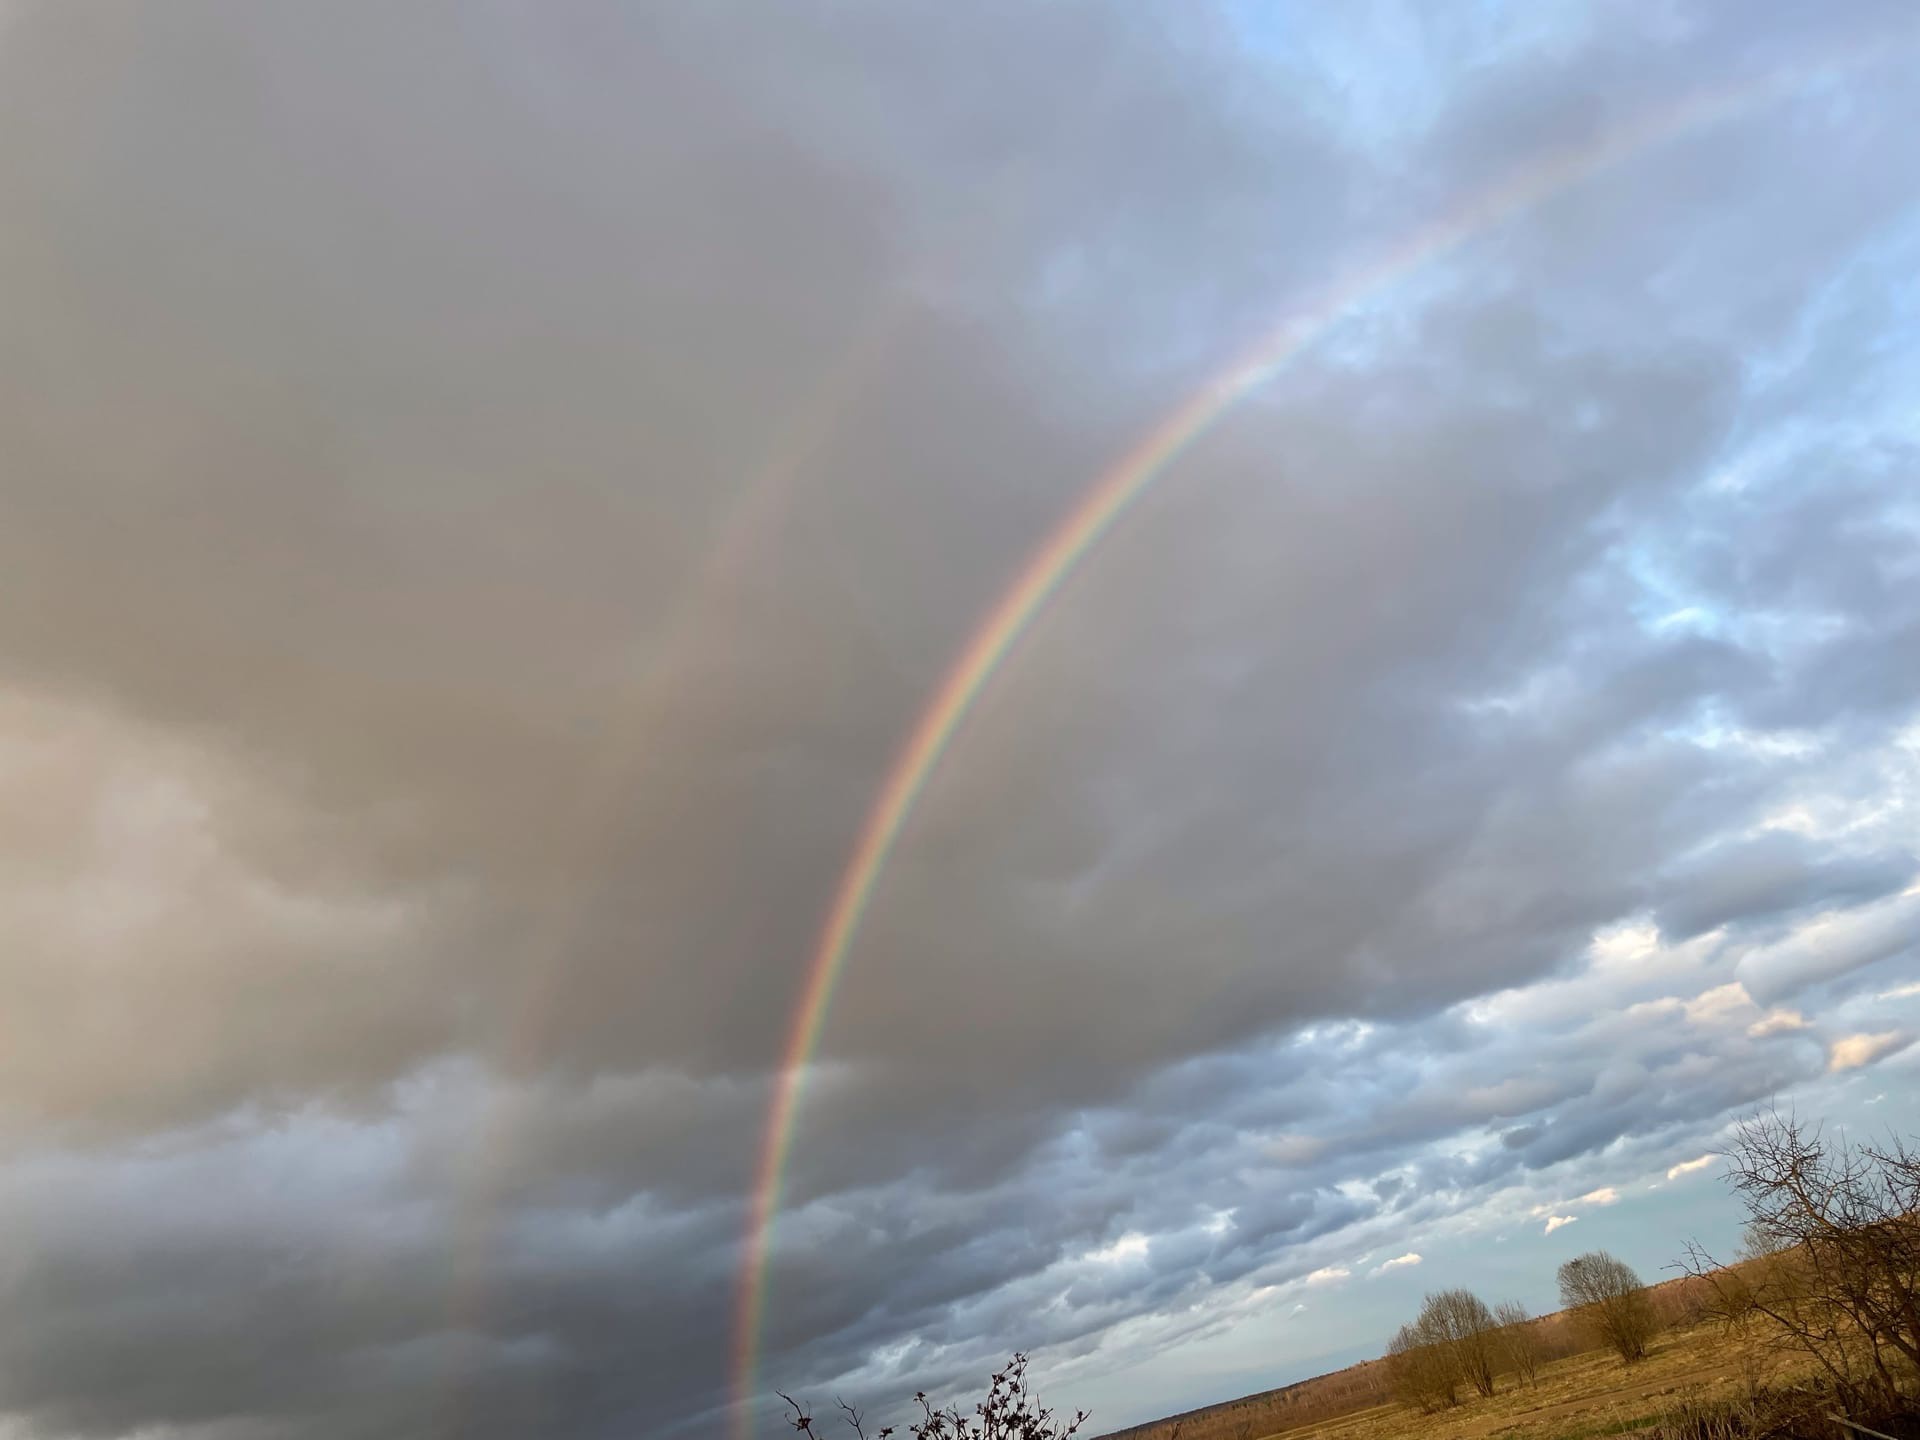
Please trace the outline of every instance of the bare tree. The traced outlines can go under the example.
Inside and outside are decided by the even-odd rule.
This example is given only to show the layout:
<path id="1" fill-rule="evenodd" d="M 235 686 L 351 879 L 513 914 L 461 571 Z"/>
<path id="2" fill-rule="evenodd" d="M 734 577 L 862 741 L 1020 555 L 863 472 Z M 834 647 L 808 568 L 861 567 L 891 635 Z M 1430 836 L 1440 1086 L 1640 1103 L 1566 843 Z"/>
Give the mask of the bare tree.
<path id="1" fill-rule="evenodd" d="M 1591 1336 L 1617 1352 L 1626 1364 L 1643 1358 L 1658 1323 L 1641 1280 L 1630 1267 L 1606 1251 L 1594 1251 L 1569 1260 L 1560 1267 L 1557 1276 L 1561 1299 Z"/>
<path id="2" fill-rule="evenodd" d="M 1495 1319 L 1483 1301 L 1465 1289 L 1428 1293 L 1418 1319 L 1397 1331 L 1387 1350 L 1386 1361 L 1390 1387 L 1399 1398 L 1430 1413 L 1457 1403 L 1458 1388 L 1464 1383 L 1484 1397 L 1494 1394 L 1497 1351 Z"/>
<path id="3" fill-rule="evenodd" d="M 1499 1350 L 1518 1377 L 1531 1387 L 1536 1385 L 1543 1349 L 1540 1332 L 1525 1306 L 1518 1302 L 1506 1301 L 1495 1305 L 1493 1315 L 1496 1326 L 1495 1336 Z"/>
<path id="4" fill-rule="evenodd" d="M 1492 1396 L 1495 1389 L 1495 1319 L 1487 1305 L 1469 1290 L 1456 1288 L 1427 1295 L 1417 1325 L 1429 1338 L 1442 1345 L 1452 1358 L 1455 1372 L 1482 1397 Z"/>
<path id="5" fill-rule="evenodd" d="M 1825 1139 L 1818 1128 L 1771 1109 L 1743 1121 L 1728 1152 L 1730 1182 L 1749 1213 L 1739 1262 L 1726 1268 L 1693 1243 L 1680 1267 L 1713 1286 L 1716 1312 L 1732 1327 L 1751 1327 L 1758 1321 L 1773 1345 L 1811 1358 L 1829 1378 L 1843 1407 L 1857 1414 L 1896 1407 L 1900 1400 L 1900 1373 L 1920 1371 L 1920 1155 L 1898 1139 L 1862 1146 Z"/>

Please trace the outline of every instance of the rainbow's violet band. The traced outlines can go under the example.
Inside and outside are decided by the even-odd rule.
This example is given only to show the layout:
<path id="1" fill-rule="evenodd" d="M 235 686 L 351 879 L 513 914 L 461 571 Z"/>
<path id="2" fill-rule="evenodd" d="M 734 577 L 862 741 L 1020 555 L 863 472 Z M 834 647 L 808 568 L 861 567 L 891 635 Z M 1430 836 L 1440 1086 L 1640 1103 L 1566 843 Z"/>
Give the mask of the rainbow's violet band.
<path id="1" fill-rule="evenodd" d="M 1784 70 L 1767 71 L 1736 85 L 1693 94 L 1581 142 L 1554 148 L 1515 168 L 1363 265 L 1353 268 L 1296 309 L 1130 449 L 1087 490 L 981 622 L 937 688 L 891 768 L 858 836 L 810 960 L 779 1067 L 761 1146 L 738 1284 L 733 1367 L 734 1426 L 738 1440 L 751 1440 L 761 1332 L 767 1306 L 771 1242 L 805 1079 L 838 984 L 876 885 L 926 786 L 985 688 L 1041 613 L 1107 534 L 1184 452 L 1225 414 L 1367 301 L 1465 242 L 1627 157 L 1784 96 L 1821 71 L 1886 52 L 1887 36 L 1876 34 Z"/>

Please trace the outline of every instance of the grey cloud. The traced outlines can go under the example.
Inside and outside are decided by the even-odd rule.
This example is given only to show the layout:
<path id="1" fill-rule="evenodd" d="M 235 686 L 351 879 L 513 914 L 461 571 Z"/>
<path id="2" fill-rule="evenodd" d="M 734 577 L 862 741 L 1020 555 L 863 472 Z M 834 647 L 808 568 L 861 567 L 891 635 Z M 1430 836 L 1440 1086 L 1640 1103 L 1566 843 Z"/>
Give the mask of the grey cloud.
<path id="1" fill-rule="evenodd" d="M 1806 987 L 1838 978 L 1913 950 L 1920 929 L 1920 896 L 1905 893 L 1831 916 L 1750 952 L 1740 960 L 1740 975 L 1757 998 L 1770 1000 L 1795 994 Z"/>
<path id="2" fill-rule="evenodd" d="M 1580 22 L 1547 49 L 1432 21 L 1427 112 L 1384 140 L 1217 15 L 1070 5 L 620 13 L 573 5 L 194 4 L 32 7 L 0 39 L 0 274 L 20 303 L 0 360 L 11 460 L 0 486 L 0 743 L 4 1215 L 38 1243 L 0 1268 L 10 1301 L 40 1318 L 0 1344 L 0 1396 L 49 1435 L 119 1436 L 162 1424 L 211 1437 L 703 1433 L 721 1420 L 743 1232 L 772 1073 L 817 934 L 868 806 L 952 657 L 1049 527 L 1197 381 L 1317 284 L 1550 147 L 1891 20 L 1869 6 L 1812 36 L 1797 13 L 1687 8 L 1676 34 Z M 1821 285 L 1886 289 L 1890 186 L 1911 108 L 1869 64 L 1850 117 L 1786 99 L 1629 158 L 1424 267 L 1191 444 L 1040 615 L 962 726 L 881 876 L 809 1078 L 772 1251 L 767 1379 L 944 1385 L 1010 1343 L 1040 1348 L 1097 1387 L 1154 1337 L 1218 1337 L 1248 1296 L 1505 1193 L 1697 1140 L 1730 1108 L 1819 1075 L 1819 1032 L 1756 1039 L 1668 1008 L 1626 1025 L 1606 1013 L 1743 979 L 1760 1002 L 1843 984 L 1911 937 L 1912 838 L 1872 812 L 1918 706 L 1908 451 L 1832 407 L 1876 364 L 1871 304 L 1810 324 Z M 1678 976 L 1606 969 L 1595 931 L 1650 918 L 1669 944 L 1727 929 Z M 1792 398 L 1809 471 L 1752 461 Z M 1137 1258 L 1088 1258 L 1137 1233 Z"/>
<path id="3" fill-rule="evenodd" d="M 1675 871 L 1669 880 L 1672 897 L 1654 911 L 1663 932 L 1679 940 L 1702 934 L 1733 918 L 1755 921 L 1823 904 L 1846 906 L 1877 900 L 1904 887 L 1920 869 L 1920 860 L 1911 851 L 1857 855 L 1834 855 L 1792 833 L 1776 832 L 1715 849 L 1692 865 Z"/>

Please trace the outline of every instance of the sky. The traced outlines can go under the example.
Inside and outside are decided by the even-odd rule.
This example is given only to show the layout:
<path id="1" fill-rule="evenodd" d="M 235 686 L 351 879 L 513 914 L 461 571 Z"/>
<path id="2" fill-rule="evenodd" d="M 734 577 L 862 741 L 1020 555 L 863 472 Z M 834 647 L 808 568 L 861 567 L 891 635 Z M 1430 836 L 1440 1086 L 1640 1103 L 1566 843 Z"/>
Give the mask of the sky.
<path id="1" fill-rule="evenodd" d="M 1044 1396 L 1113 1428 L 1376 1355 L 1425 1290 L 1459 1283 L 1548 1310 L 1558 1262 L 1603 1246 L 1655 1279 L 1693 1237 L 1727 1250 L 1740 1220 L 1713 1158 L 1735 1119 L 1772 1100 L 1855 1133 L 1910 1128 L 1920 1074 L 1920 121 L 1913 8 L 1883 3 L 909 3 L 611 5 L 571 0 L 4 0 L 0 47 L 0 1141 L 0 1435 L 12 1440 L 773 1436 L 778 1389 L 887 1407 L 920 1387 L 944 1396 L 1022 1348 Z M 1118 476 L 1128 499 L 1083 546 L 1058 540 Z M 853 895 L 837 974 L 821 970 L 837 903 Z"/>

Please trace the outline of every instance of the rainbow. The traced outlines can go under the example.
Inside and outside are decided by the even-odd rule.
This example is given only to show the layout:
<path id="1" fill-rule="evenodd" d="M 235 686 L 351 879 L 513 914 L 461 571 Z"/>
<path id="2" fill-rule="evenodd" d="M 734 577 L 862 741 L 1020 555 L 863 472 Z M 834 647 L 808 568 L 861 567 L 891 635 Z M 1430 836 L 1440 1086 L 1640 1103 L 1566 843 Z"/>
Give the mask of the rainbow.
<path id="1" fill-rule="evenodd" d="M 686 683 L 689 672 L 721 639 L 722 626 L 739 622 L 739 591 L 758 557 L 772 543 L 814 469 L 898 339 L 908 311 L 889 302 L 859 312 L 834 363 L 823 367 L 800 394 L 749 478 L 722 508 L 715 541 L 658 626 L 659 644 L 610 707 L 612 717 L 561 833 L 570 842 L 551 869 L 553 889 L 541 899 L 539 924 L 527 940 L 517 995 L 505 1011 L 512 1023 L 497 1045 L 496 1066 L 511 1076 L 538 1067 L 568 975 L 568 961 L 585 908 L 568 888 L 595 872 L 595 853 L 619 817 L 618 805 L 643 777 L 653 758 L 647 746 Z M 508 1171 L 524 1120 L 510 1084 L 502 1083 L 490 1091 L 453 1205 L 448 1299 L 449 1323 L 460 1331 L 486 1328 L 488 1262 L 500 1234 L 499 1178 Z M 462 1395 L 449 1393 L 444 1429 L 458 1431 Z"/>
<path id="2" fill-rule="evenodd" d="M 1470 240 L 1632 155 L 1784 97 L 1821 72 L 1888 53 L 1885 35 L 1876 33 L 1815 61 L 1764 73 L 1733 87 L 1694 94 L 1585 141 L 1553 148 L 1503 174 L 1445 216 L 1431 221 L 1314 293 L 1151 430 L 1092 483 L 978 625 L 925 706 L 864 821 L 814 948 L 777 1073 L 756 1168 L 738 1285 L 733 1362 L 733 1413 L 736 1440 L 751 1440 L 760 1337 L 768 1301 L 768 1261 L 807 1068 L 821 1037 L 835 991 L 882 873 L 930 779 L 984 690 L 1041 614 L 1101 542 L 1169 467 L 1238 402 L 1252 394 L 1364 303 Z"/>

